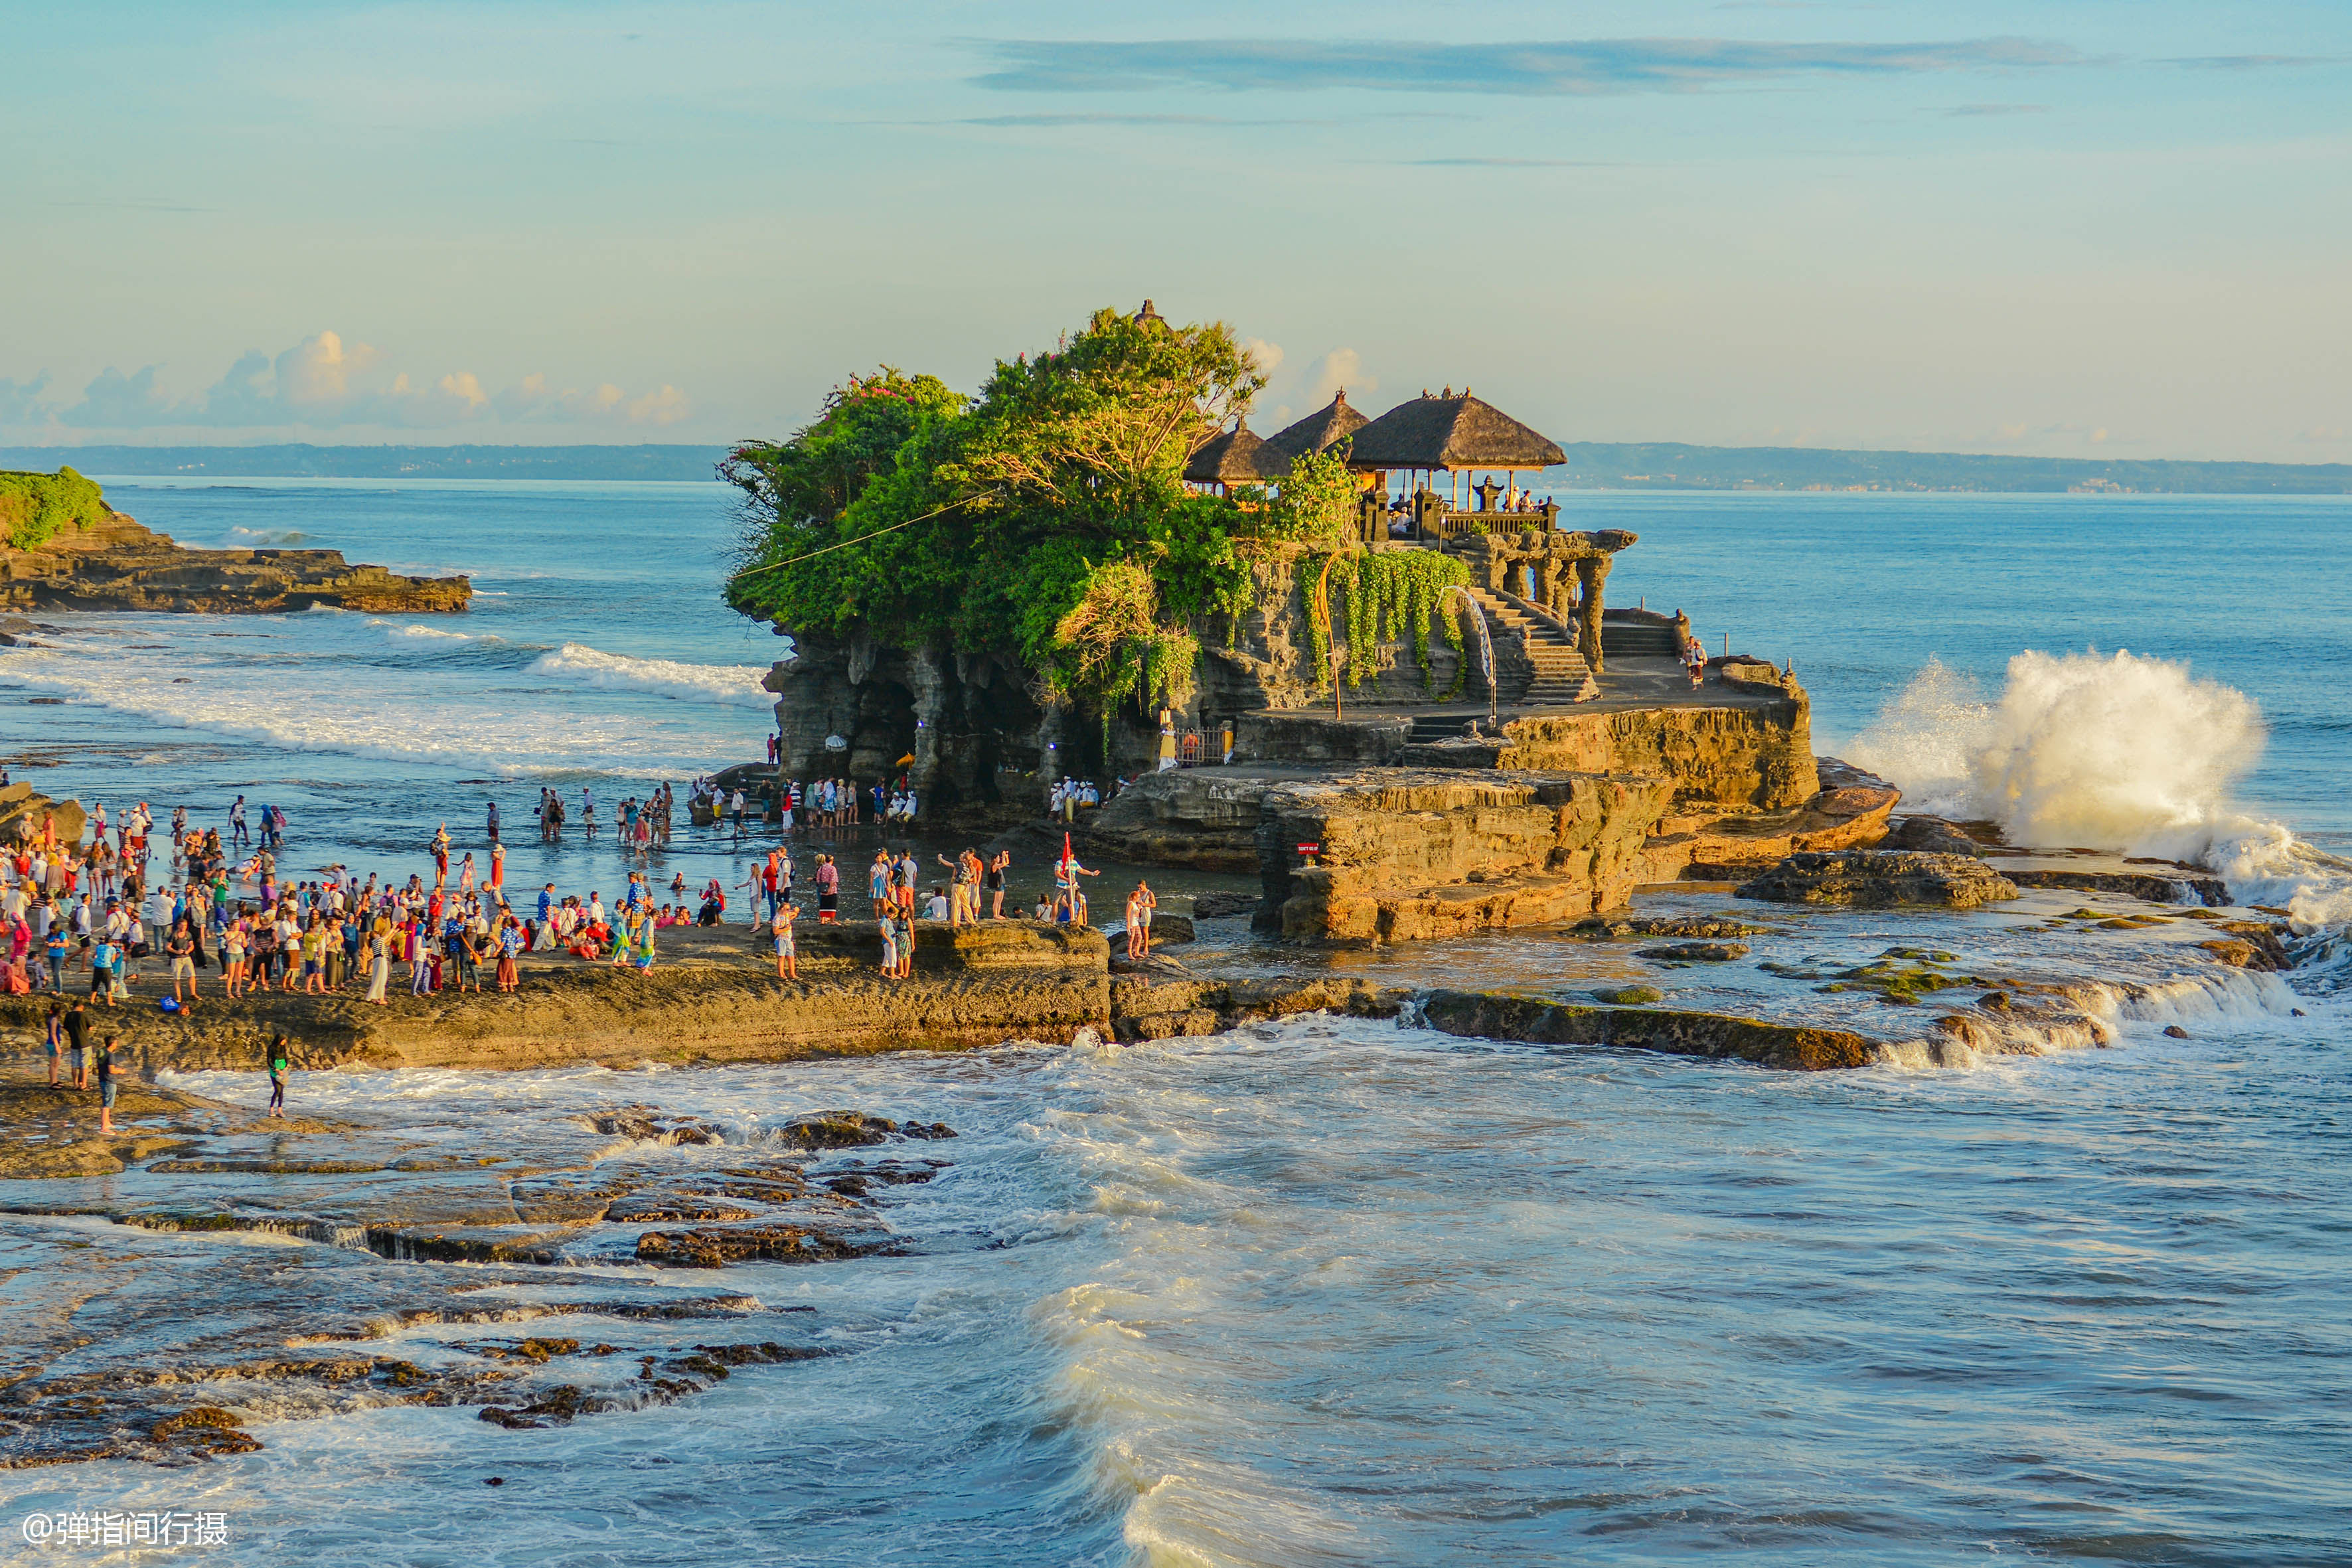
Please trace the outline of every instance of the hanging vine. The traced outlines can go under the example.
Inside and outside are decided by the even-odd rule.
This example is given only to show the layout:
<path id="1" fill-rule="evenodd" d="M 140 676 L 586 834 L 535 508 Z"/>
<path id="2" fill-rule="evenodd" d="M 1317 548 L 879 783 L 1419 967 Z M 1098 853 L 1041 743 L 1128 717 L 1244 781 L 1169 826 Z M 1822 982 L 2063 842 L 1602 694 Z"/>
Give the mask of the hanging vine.
<path id="1" fill-rule="evenodd" d="M 1351 688 L 1377 676 L 1379 647 L 1382 642 L 1408 638 L 1426 687 L 1433 679 L 1428 633 L 1433 621 L 1449 647 L 1459 652 L 1464 647 L 1462 632 L 1452 614 L 1439 614 L 1440 601 L 1450 588 L 1469 583 L 1469 572 L 1463 562 L 1433 551 L 1402 550 L 1351 553 L 1341 558 L 1332 570 L 1332 587 L 1344 597 L 1349 658 L 1348 679 Z M 1330 610 L 1315 590 L 1323 557 L 1303 561 L 1297 579 L 1306 597 L 1309 651 L 1318 691 L 1328 683 L 1333 629 Z"/>

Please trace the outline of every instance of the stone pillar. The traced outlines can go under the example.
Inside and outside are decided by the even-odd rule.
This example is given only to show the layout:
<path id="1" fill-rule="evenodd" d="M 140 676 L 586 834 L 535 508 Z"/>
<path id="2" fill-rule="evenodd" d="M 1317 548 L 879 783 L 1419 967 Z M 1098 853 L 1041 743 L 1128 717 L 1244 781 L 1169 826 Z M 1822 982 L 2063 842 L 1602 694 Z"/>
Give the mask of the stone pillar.
<path id="1" fill-rule="evenodd" d="M 1534 600 L 1552 615 L 1560 616 L 1559 603 L 1563 564 L 1557 557 L 1543 555 L 1531 562 L 1536 577 Z"/>
<path id="2" fill-rule="evenodd" d="M 1609 555 L 1598 555 L 1579 560 L 1576 564 L 1580 588 L 1579 608 L 1580 626 L 1580 647 L 1591 671 L 1598 675 L 1603 668 L 1602 639 L 1603 584 L 1612 563 Z"/>

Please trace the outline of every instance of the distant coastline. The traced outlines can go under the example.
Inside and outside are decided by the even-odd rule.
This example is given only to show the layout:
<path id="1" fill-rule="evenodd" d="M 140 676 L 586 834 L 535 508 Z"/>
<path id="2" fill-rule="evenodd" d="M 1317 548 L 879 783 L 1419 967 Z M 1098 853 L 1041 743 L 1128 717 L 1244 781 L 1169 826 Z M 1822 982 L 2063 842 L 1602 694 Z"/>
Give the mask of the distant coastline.
<path id="1" fill-rule="evenodd" d="M 2296 465 L 2250 462 L 2057 458 L 1982 454 L 1590 442 L 1562 444 L 1568 461 L 1535 479 L 1533 489 L 1922 492 L 2282 494 L 2352 494 L 2352 464 Z M 0 468 L 51 472 L 65 464 L 96 476 L 146 477 L 712 481 L 727 447 L 678 444 L 624 446 L 323 446 L 288 444 L 248 447 L 0 447 Z"/>
<path id="2" fill-rule="evenodd" d="M 716 481 L 715 466 L 728 452 L 727 447 L 673 444 L 623 446 L 327 446 L 284 444 L 244 447 L 153 447 L 121 445 L 67 447 L 0 447 L 0 468 L 51 472 L 64 464 L 98 477 L 148 477 Z"/>

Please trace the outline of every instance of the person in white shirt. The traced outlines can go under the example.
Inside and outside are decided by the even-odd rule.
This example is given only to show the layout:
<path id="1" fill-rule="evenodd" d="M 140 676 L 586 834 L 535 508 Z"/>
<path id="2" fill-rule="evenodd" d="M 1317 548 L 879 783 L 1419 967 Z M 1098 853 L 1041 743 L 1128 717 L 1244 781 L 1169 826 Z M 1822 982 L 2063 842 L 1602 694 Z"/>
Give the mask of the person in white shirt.
<path id="1" fill-rule="evenodd" d="M 927 918 L 935 921 L 944 921 L 950 919 L 950 901 L 942 889 L 935 886 L 927 904 Z"/>

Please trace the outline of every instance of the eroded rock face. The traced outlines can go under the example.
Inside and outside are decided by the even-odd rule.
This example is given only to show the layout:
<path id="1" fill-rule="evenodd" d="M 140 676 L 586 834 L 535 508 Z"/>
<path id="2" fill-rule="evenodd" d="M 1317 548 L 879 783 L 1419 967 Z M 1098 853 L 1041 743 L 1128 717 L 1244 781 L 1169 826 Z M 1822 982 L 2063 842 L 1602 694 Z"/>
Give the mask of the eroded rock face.
<path id="1" fill-rule="evenodd" d="M 87 814 L 77 800 L 58 801 L 35 792 L 30 784 L 20 781 L 0 789 L 0 844 L 39 838 L 53 826 L 58 842 L 68 845 L 79 844 L 87 827 Z"/>
<path id="2" fill-rule="evenodd" d="M 1456 774 L 1410 770 L 1386 770 L 1276 786 L 1262 804 L 1258 844 L 1265 892 L 1256 919 L 1290 940 L 1366 944 L 1457 935 L 1472 930 L 1553 922 L 1623 904 L 1641 878 L 1643 843 L 1668 802 L 1672 786 L 1663 779 L 1565 773 Z M 1302 867 L 1299 844 L 1319 845 L 1313 867 Z"/>
<path id="3" fill-rule="evenodd" d="M 1141 864 L 1207 870 L 1252 870 L 1258 867 L 1257 833 L 1265 798 L 1272 785 L 1265 777 L 1215 768 L 1191 768 L 1151 773 L 1137 779 L 1089 816 L 1085 843 L 1092 854 Z"/>
<path id="4" fill-rule="evenodd" d="M 1795 854 L 1738 889 L 1740 897 L 1773 901 L 1874 907 L 1928 905 L 1964 909 L 2020 898 L 2019 887 L 1973 857 L 1905 851 L 1851 851 Z"/>
<path id="5" fill-rule="evenodd" d="M 386 614 L 452 612 L 467 609 L 472 592 L 468 577 L 405 577 L 373 565 L 348 563 L 339 551 L 298 549 L 192 550 L 118 513 L 98 527 L 61 533 L 34 551 L 0 547 L 0 605 L 19 608 L 224 614 L 281 613 L 319 605 Z"/>
<path id="6" fill-rule="evenodd" d="M 1538 715 L 1507 721 L 1496 765 L 1505 770 L 1539 769 L 1643 774 L 1674 781 L 1675 801 L 1780 810 L 1802 805 L 1821 791 L 1811 747 L 1809 698 L 1791 682 L 1775 697 L 1726 707 L 1677 707 L 1592 713 L 1572 711 Z"/>

